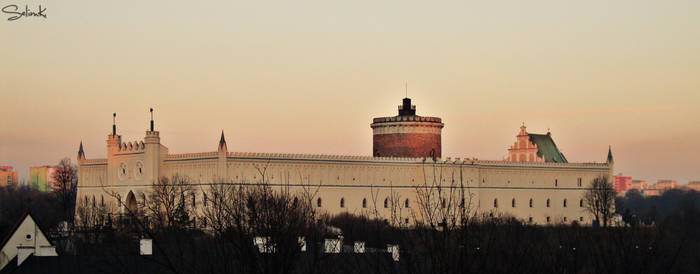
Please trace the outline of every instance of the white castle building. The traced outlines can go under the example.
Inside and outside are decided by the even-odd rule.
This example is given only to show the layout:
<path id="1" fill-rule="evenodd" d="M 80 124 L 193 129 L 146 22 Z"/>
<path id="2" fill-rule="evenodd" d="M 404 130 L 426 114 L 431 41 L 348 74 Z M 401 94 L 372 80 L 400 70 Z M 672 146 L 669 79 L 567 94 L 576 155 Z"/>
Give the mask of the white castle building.
<path id="1" fill-rule="evenodd" d="M 107 136 L 107 159 L 87 159 L 81 142 L 78 154 L 79 174 L 77 197 L 92 205 L 109 203 L 121 210 L 147 197 L 153 183 L 160 178 L 178 175 L 188 178 L 197 191 L 192 198 L 195 205 L 202 206 L 210 185 L 219 182 L 246 185 L 263 184 L 260 168 L 265 167 L 265 183 L 273 187 L 284 187 L 295 193 L 314 189 L 313 204 L 320 212 L 335 214 L 346 212 L 357 214 L 375 212 L 384 218 L 400 216 L 400 223 L 413 223 L 419 217 L 419 192 L 440 186 L 458 193 L 467 193 L 472 214 L 506 214 L 534 224 L 563 223 L 577 222 L 590 225 L 594 217 L 584 210 L 582 198 L 591 181 L 598 176 L 612 176 L 613 163 L 610 151 L 606 163 L 568 163 L 562 153 L 556 148 L 550 134 L 528 134 L 523 125 L 514 146 L 510 147 L 508 159 L 499 161 L 441 158 L 440 136 L 443 125 L 440 118 L 415 116 L 415 108 L 407 97 L 399 108 L 399 116 L 375 118 L 371 126 L 374 132 L 374 147 L 372 156 L 356 156 L 229 152 L 222 132 L 216 151 L 196 153 L 170 154 L 167 147 L 162 144 L 159 132 L 154 130 L 153 119 L 142 141 L 124 142 L 113 124 L 112 133 Z M 447 197 L 444 202 L 461 206 L 465 203 L 455 197 Z M 118 193 L 116 199 L 107 193 Z"/>

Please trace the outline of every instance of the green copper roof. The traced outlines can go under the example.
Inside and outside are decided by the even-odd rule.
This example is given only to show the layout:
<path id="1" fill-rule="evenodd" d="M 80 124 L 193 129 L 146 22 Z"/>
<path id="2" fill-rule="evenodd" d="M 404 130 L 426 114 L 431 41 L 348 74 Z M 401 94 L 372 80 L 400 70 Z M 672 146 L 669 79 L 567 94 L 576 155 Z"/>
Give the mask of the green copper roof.
<path id="1" fill-rule="evenodd" d="M 567 159 L 565 157 L 558 149 L 556 145 L 553 140 L 549 134 L 529 134 L 529 139 L 533 144 L 537 145 L 538 149 L 537 155 L 545 160 L 545 162 L 568 163 Z"/>

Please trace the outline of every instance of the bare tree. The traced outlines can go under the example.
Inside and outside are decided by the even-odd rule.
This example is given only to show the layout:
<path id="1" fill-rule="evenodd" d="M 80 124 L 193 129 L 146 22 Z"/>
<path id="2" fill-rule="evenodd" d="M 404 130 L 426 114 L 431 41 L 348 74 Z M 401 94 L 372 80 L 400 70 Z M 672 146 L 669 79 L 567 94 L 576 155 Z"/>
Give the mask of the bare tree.
<path id="1" fill-rule="evenodd" d="M 63 220 L 71 222 L 74 216 L 76 187 L 77 177 L 77 167 L 71 163 L 70 158 L 64 158 L 59 161 L 52 178 L 54 181 L 53 189 L 55 194 L 57 195 L 63 210 Z"/>
<path id="2" fill-rule="evenodd" d="M 599 176 L 593 180 L 589 189 L 583 194 L 584 208 L 595 216 L 597 222 L 600 224 L 601 220 L 604 227 L 608 226 L 609 221 L 612 217 L 614 213 L 614 206 L 615 192 L 612 183 L 609 181 L 607 176 Z"/>

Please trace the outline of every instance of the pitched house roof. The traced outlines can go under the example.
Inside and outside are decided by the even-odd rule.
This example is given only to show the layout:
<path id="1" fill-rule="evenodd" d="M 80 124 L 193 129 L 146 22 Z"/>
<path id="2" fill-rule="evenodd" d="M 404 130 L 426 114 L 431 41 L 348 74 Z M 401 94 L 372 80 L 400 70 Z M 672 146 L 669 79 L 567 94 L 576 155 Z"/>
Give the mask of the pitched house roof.
<path id="1" fill-rule="evenodd" d="M 543 158 L 547 162 L 564 163 L 568 163 L 568 162 L 564 155 L 559 151 L 550 134 L 529 134 L 529 139 L 533 144 L 537 145 L 538 150 L 537 155 L 538 157 Z"/>

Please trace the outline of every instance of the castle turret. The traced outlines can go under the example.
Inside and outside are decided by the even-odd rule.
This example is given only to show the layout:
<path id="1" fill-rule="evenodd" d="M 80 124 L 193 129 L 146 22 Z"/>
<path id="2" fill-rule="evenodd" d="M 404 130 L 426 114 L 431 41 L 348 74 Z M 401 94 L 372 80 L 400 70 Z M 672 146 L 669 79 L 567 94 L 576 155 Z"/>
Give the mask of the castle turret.
<path id="1" fill-rule="evenodd" d="M 398 115 L 391 117 L 384 117 L 374 118 L 371 127 L 373 130 L 373 156 L 378 157 L 410 157 L 414 158 L 423 157 L 429 157 L 435 159 L 441 157 L 441 130 L 444 126 L 439 117 L 424 117 L 416 115 L 416 106 L 412 105 L 410 98 L 404 98 L 402 104 L 398 108 Z"/>
<path id="2" fill-rule="evenodd" d="M 111 185 L 115 183 L 117 179 L 118 174 L 117 172 L 119 163 L 116 162 L 114 155 L 119 152 L 121 144 L 121 136 L 117 134 L 116 127 L 116 113 L 113 113 L 113 119 L 112 134 L 108 135 L 107 146 L 107 167 L 108 172 L 105 184 L 107 185 Z"/>
<path id="3" fill-rule="evenodd" d="M 166 149 L 161 149 L 160 139 L 159 132 L 154 130 L 153 110 L 151 107 L 150 112 L 151 116 L 150 125 L 150 130 L 146 131 L 146 135 L 144 139 L 145 146 L 144 165 L 145 169 L 149 174 L 145 174 L 146 179 L 152 182 L 156 182 L 160 177 L 159 170 L 161 159 L 161 153 L 167 153 Z"/>
<path id="4" fill-rule="evenodd" d="M 121 144 L 121 136 L 117 134 L 116 129 L 116 113 L 113 113 L 113 121 L 112 132 L 108 137 L 107 143 L 108 151 L 108 159 L 110 155 L 114 155 L 115 153 L 119 151 L 119 148 Z"/>

